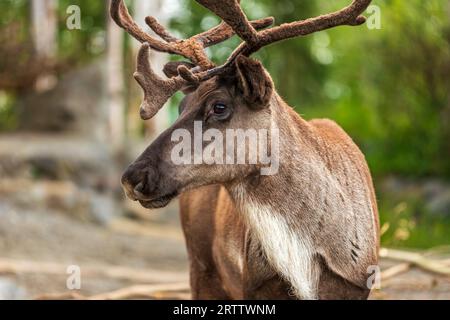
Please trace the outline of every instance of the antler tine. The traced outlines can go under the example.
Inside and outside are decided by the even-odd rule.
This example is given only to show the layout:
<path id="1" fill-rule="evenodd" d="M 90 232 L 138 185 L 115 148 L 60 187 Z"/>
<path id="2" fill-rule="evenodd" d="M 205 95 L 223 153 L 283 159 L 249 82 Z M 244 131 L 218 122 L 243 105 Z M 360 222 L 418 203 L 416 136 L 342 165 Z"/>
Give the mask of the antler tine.
<path id="1" fill-rule="evenodd" d="M 159 77 L 152 69 L 149 62 L 149 50 L 150 46 L 148 43 L 144 43 L 139 50 L 137 61 L 137 69 L 133 76 L 144 91 L 144 99 L 140 107 L 140 115 L 143 120 L 147 120 L 153 117 L 176 92 L 181 89 L 186 82 L 182 79 L 178 77 L 172 78 L 165 80 Z"/>
<path id="2" fill-rule="evenodd" d="M 196 38 L 203 43 L 205 48 L 211 46 L 215 45 L 224 41 L 232 37 L 236 33 L 230 25 L 223 20 L 219 25 L 207 31 L 197 35 Z M 274 17 L 267 17 L 259 20 L 251 21 L 250 22 L 254 29 L 258 30 L 263 29 L 270 26 L 274 23 Z"/>
<path id="3" fill-rule="evenodd" d="M 253 26 L 248 20 L 245 14 L 242 10 L 240 6 L 240 0 L 223 0 L 219 1 L 213 0 L 195 0 L 199 3 L 208 9 L 213 12 L 229 25 L 234 31 L 238 36 L 250 45 L 255 45 L 258 40 L 258 34 L 256 30 Z"/>
<path id="4" fill-rule="evenodd" d="M 203 81 L 225 72 L 233 66 L 234 62 L 239 55 L 250 55 L 262 47 L 281 40 L 309 34 L 342 25 L 359 25 L 365 22 L 365 18 L 361 15 L 370 4 L 372 0 L 353 0 L 350 5 L 336 12 L 305 20 L 285 24 L 258 32 L 256 29 L 265 28 L 273 23 L 273 17 L 250 22 L 240 7 L 240 0 L 195 0 L 223 19 L 222 23 L 210 30 L 194 36 L 186 40 L 180 40 L 172 36 L 153 18 L 149 17 L 145 20 L 152 30 L 165 41 L 160 41 L 147 34 L 134 22 L 122 0 L 111 0 L 111 15 L 115 22 L 138 40 L 144 43 L 139 52 L 137 70 L 135 74 L 135 78 L 144 90 L 144 101 L 141 106 L 141 117 L 146 120 L 154 116 L 174 93 L 187 84 Z M 196 67 L 190 69 L 184 65 L 177 67 L 179 76 L 164 80 L 157 76 L 153 71 L 148 61 L 148 54 L 150 46 L 154 50 L 180 55 L 190 60 Z M 236 33 L 244 41 L 230 56 L 222 66 L 216 67 L 207 56 L 204 49 L 210 46 L 226 40 Z"/>
<path id="5" fill-rule="evenodd" d="M 145 32 L 135 23 L 123 1 L 124 0 L 111 0 L 110 12 L 112 19 L 132 36 L 143 44 L 139 52 L 138 57 L 137 70 L 134 75 L 135 78 L 144 91 L 144 100 L 140 108 L 141 118 L 145 120 L 149 119 L 155 115 L 163 106 L 171 96 L 185 85 L 191 83 L 196 83 L 202 79 L 197 73 L 201 71 L 206 71 L 215 67 L 212 61 L 208 58 L 204 49 L 208 47 L 226 40 L 235 34 L 234 29 L 223 22 L 216 27 L 185 40 L 178 39 L 171 35 L 154 17 L 146 17 L 146 24 L 163 40 L 158 40 Z M 149 47 L 157 51 L 180 55 L 190 60 L 195 66 L 191 71 L 185 66 L 180 66 L 178 70 L 179 76 L 165 80 L 156 75 L 148 62 Z M 253 27 L 259 29 L 267 27 L 273 23 L 273 18 L 267 18 L 250 22 Z"/>
<path id="6" fill-rule="evenodd" d="M 185 40 L 178 39 L 173 36 L 153 17 L 147 17 L 146 22 L 149 26 L 163 41 L 156 39 L 145 32 L 135 23 L 123 1 L 124 0 L 111 0 L 111 5 L 110 9 L 111 15 L 114 21 L 136 39 L 142 43 L 148 43 L 151 48 L 157 51 L 180 55 L 188 59 L 193 63 L 199 66 L 204 70 L 215 67 L 213 63 L 207 56 L 204 50 L 207 47 L 225 41 L 235 34 L 232 28 L 223 23 L 212 29 Z M 251 22 L 257 29 L 265 28 L 273 23 L 272 17 Z"/>
<path id="7" fill-rule="evenodd" d="M 299 36 L 303 36 L 335 27 L 345 25 L 356 26 L 365 23 L 366 19 L 365 17 L 360 15 L 367 9 L 372 0 L 353 0 L 351 4 L 344 8 L 336 12 L 301 21 L 299 21 L 288 23 L 259 32 L 257 45 L 246 44 L 245 54 L 248 55 L 256 51 L 260 48 L 275 42 Z"/>
<path id="8" fill-rule="evenodd" d="M 304 36 L 316 32 L 343 25 L 357 26 L 362 24 L 366 21 L 365 17 L 360 15 L 367 9 L 372 0 L 353 0 L 350 5 L 336 12 L 297 22 L 288 23 L 261 31 L 256 33 L 256 39 L 252 42 L 247 41 L 248 36 L 241 36 L 241 32 L 233 28 L 234 30 L 244 41 L 230 56 L 223 65 L 203 71 L 192 69 L 191 72 L 198 72 L 196 75 L 198 79 L 205 80 L 225 72 L 231 67 L 238 56 L 242 54 L 248 56 L 257 51 L 261 48 L 275 42 L 299 36 Z M 247 19 L 239 5 L 240 0 L 227 0 L 221 1 L 221 5 L 226 1 L 226 5 L 222 6 L 213 0 L 195 0 L 211 10 L 228 23 L 233 26 L 237 24 L 240 25 L 241 29 L 245 27 Z M 251 29 L 246 30 L 251 30 L 243 33 L 252 33 Z M 226 21 L 231 19 L 235 21 Z"/>
<path id="9" fill-rule="evenodd" d="M 240 0 L 223 0 L 219 2 L 214 0 L 195 0 L 199 3 L 216 14 L 232 27 L 235 32 L 244 42 L 236 52 L 247 55 L 255 52 L 262 47 L 278 41 L 299 36 L 304 36 L 319 31 L 343 25 L 349 25 L 354 26 L 362 24 L 367 20 L 361 14 L 365 11 L 371 2 L 371 0 L 353 0 L 350 5 L 336 12 L 301 21 L 292 22 L 258 32 L 252 27 L 240 6 Z M 231 56 L 236 59 L 236 53 Z"/>
<path id="10" fill-rule="evenodd" d="M 111 0 L 110 13 L 112 18 L 119 26 L 125 30 L 136 39 L 142 43 L 147 42 L 152 49 L 162 52 L 183 55 L 183 53 L 178 51 L 174 48 L 170 46 L 166 43 L 152 37 L 142 30 L 134 21 L 130 15 L 127 8 L 122 0 Z"/>
<path id="11" fill-rule="evenodd" d="M 181 40 L 173 36 L 159 23 L 157 19 L 151 16 L 149 16 L 145 18 L 145 20 L 146 24 L 159 36 L 167 42 L 174 42 L 179 41 Z"/>
<path id="12" fill-rule="evenodd" d="M 232 37 L 235 33 L 233 29 L 226 23 L 223 20 L 220 24 L 207 31 L 201 33 L 192 37 L 199 41 L 203 44 L 204 48 L 209 47 L 222 42 Z M 150 16 L 146 18 L 146 22 L 149 27 L 158 35 L 163 39 L 168 42 L 175 42 L 181 40 L 173 36 L 158 22 L 156 18 Z M 255 20 L 249 23 L 257 30 L 263 29 L 273 24 L 275 19 L 271 17 Z"/>

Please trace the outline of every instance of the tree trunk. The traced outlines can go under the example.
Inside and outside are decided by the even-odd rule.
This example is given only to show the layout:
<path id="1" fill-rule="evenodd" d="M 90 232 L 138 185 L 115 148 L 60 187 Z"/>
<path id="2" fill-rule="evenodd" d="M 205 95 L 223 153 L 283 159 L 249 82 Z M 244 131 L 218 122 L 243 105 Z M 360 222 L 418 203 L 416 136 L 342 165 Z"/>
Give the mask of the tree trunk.
<path id="1" fill-rule="evenodd" d="M 122 150 L 125 138 L 125 116 L 123 92 L 124 87 L 123 72 L 124 63 L 123 54 L 123 49 L 124 31 L 116 25 L 108 13 L 107 18 L 107 92 L 109 101 L 108 115 L 111 140 L 114 151 L 118 152 Z"/>
<path id="2" fill-rule="evenodd" d="M 57 52 L 57 0 L 33 0 L 31 3 L 31 16 L 32 20 L 31 29 L 32 27 L 31 33 L 33 37 L 35 52 L 40 61 L 47 63 L 53 62 L 55 60 Z M 36 89 L 40 91 L 49 89 L 56 84 L 56 78 L 50 74 L 44 74 L 38 78 L 36 85 Z"/>
<path id="3" fill-rule="evenodd" d="M 156 17 L 164 26 L 167 22 L 167 18 L 163 16 L 162 11 L 163 2 L 159 0 L 150 1 L 146 0 L 134 0 L 134 20 L 147 32 L 154 34 L 145 23 L 145 17 L 149 15 Z M 159 111 L 155 117 L 151 121 L 147 121 L 145 125 L 146 127 L 146 134 L 150 136 L 156 136 L 166 129 L 169 124 L 169 111 L 167 106 Z M 162 72 L 164 65 L 168 60 L 168 55 L 151 50 L 150 57 L 150 62 L 156 73 L 157 73 L 161 76 L 166 77 Z M 133 55 L 135 57 L 140 46 L 139 42 L 133 40 Z M 133 114 L 137 114 L 134 111 Z"/>

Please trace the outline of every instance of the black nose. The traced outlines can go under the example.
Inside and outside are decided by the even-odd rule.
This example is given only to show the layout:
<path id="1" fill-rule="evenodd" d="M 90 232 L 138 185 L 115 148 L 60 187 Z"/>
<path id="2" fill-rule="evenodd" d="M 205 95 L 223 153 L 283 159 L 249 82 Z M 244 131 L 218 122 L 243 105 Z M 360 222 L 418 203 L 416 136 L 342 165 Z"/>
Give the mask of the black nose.
<path id="1" fill-rule="evenodd" d="M 126 194 L 130 199 L 135 200 L 146 200 L 150 199 L 152 192 L 155 190 L 157 182 L 157 175 L 155 170 L 150 167 L 144 165 L 140 163 L 132 163 L 126 170 L 123 174 L 121 180 L 122 185 Z"/>

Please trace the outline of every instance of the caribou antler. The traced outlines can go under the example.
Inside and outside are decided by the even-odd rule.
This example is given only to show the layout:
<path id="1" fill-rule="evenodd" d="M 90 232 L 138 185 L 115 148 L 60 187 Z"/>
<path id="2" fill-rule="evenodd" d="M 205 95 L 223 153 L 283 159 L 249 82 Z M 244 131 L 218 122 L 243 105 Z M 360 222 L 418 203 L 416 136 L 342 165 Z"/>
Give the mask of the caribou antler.
<path id="1" fill-rule="evenodd" d="M 195 0 L 208 9 L 213 12 L 226 22 L 235 32 L 240 38 L 250 45 L 254 45 L 258 39 L 258 35 L 255 29 L 248 20 L 245 14 L 242 10 L 240 6 L 240 0 L 223 0 L 219 1 L 209 0 Z"/>
<path id="2" fill-rule="evenodd" d="M 150 46 L 148 43 L 144 43 L 139 50 L 137 61 L 137 69 L 133 76 L 142 88 L 144 92 L 144 99 L 140 108 L 140 115 L 142 119 L 146 120 L 151 118 L 158 112 L 171 96 L 181 89 L 184 81 L 177 77 L 166 80 L 159 77 L 152 69 L 149 62 L 149 50 Z"/>
<path id="3" fill-rule="evenodd" d="M 244 42 L 236 49 L 222 66 L 214 68 L 208 70 L 205 78 L 209 78 L 224 72 L 231 66 L 240 54 L 248 56 L 257 51 L 263 47 L 279 41 L 300 36 L 305 36 L 320 31 L 343 25 L 356 26 L 365 23 L 366 19 L 362 14 L 367 8 L 372 0 L 353 0 L 351 4 L 343 9 L 333 13 L 323 15 L 305 20 L 287 23 L 258 32 L 251 26 L 245 14 L 242 10 L 239 4 L 241 0 L 221 0 L 220 2 L 213 0 L 195 0 L 199 3 L 216 14 L 231 26 L 235 32 Z"/>
<path id="4" fill-rule="evenodd" d="M 226 72 L 232 67 L 236 59 L 240 55 L 248 56 L 263 47 L 279 41 L 299 36 L 303 36 L 335 27 L 344 25 L 355 26 L 365 23 L 366 19 L 362 14 L 367 8 L 372 0 L 353 0 L 350 5 L 336 12 L 301 21 L 284 24 L 261 31 L 254 30 L 240 6 L 240 0 L 222 0 L 218 2 L 214 0 L 195 0 L 199 3 L 213 12 L 227 23 L 231 25 L 235 32 L 244 42 L 234 51 L 223 65 L 202 71 L 194 69 L 187 71 L 192 73 L 199 72 L 197 79 L 205 80 Z M 196 77 L 192 75 L 189 77 Z"/>
<path id="5" fill-rule="evenodd" d="M 198 66 L 205 70 L 215 66 L 207 56 L 204 49 L 208 47 L 224 41 L 228 39 L 234 35 L 234 31 L 230 26 L 225 23 L 221 23 L 216 27 L 187 39 L 178 39 L 170 34 L 154 17 L 146 17 L 146 23 L 162 40 L 157 39 L 146 33 L 138 26 L 129 13 L 126 6 L 122 0 L 112 0 L 110 8 L 111 16 L 116 23 L 136 39 L 142 43 L 148 43 L 151 48 L 157 51 L 180 55 L 188 59 Z M 273 23 L 274 19 L 270 17 L 263 19 L 248 22 L 257 29 L 261 29 L 269 26 Z"/>
<path id="6" fill-rule="evenodd" d="M 192 73 L 184 66 L 180 66 L 180 77 L 165 80 L 157 76 L 153 71 L 148 61 L 148 55 L 149 47 L 157 51 L 180 55 L 190 60 L 196 67 L 193 71 L 197 72 L 211 69 L 215 67 L 213 63 L 207 56 L 204 49 L 208 47 L 224 41 L 228 39 L 234 35 L 234 31 L 229 25 L 224 22 L 209 30 L 194 36 L 188 39 L 178 39 L 170 34 L 154 17 L 146 17 L 146 23 L 162 40 L 156 39 L 142 30 L 131 17 L 126 6 L 122 0 L 111 0 L 110 13 L 112 18 L 118 25 L 143 44 L 138 56 L 137 70 L 135 74 L 136 79 L 144 91 L 144 100 L 141 106 L 140 111 L 141 117 L 145 120 L 149 119 L 155 115 L 158 111 L 172 95 L 183 87 L 187 82 L 194 81 L 198 81 L 199 76 Z M 261 29 L 269 26 L 273 24 L 274 19 L 270 17 L 249 22 L 255 29 Z"/>
<path id="7" fill-rule="evenodd" d="M 223 20 L 219 25 L 205 32 L 195 35 L 188 39 L 178 39 L 170 34 L 154 17 L 146 17 L 146 23 L 162 40 L 156 39 L 145 32 L 134 22 L 122 0 L 111 0 L 111 16 L 118 25 L 143 44 L 139 52 L 137 70 L 135 74 L 136 79 L 143 89 L 145 97 L 140 109 L 141 117 L 146 120 L 153 117 L 171 96 L 185 85 L 198 83 L 225 72 L 231 68 L 239 55 L 249 56 L 263 47 L 278 41 L 305 35 L 335 27 L 345 25 L 356 26 L 364 23 L 366 19 L 362 15 L 372 0 L 353 0 L 350 5 L 336 12 L 301 21 L 283 24 L 279 26 L 260 31 L 273 23 L 273 17 L 253 21 L 249 21 L 240 6 L 240 0 L 195 0 L 213 12 Z M 168 79 L 162 79 L 154 73 L 148 61 L 149 48 L 159 51 L 182 56 L 190 60 L 194 66 L 191 70 L 185 65 L 180 65 L 177 70 L 178 76 Z M 205 48 L 223 42 L 234 35 L 238 35 L 244 42 L 234 51 L 223 65 L 216 67 L 205 53 Z"/>

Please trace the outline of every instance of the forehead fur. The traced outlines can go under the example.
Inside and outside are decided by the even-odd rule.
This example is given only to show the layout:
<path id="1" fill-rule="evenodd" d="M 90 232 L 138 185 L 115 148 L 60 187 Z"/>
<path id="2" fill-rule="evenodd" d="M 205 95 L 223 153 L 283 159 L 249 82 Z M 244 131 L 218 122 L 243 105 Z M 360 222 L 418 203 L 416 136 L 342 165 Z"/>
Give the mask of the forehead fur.
<path id="1" fill-rule="evenodd" d="M 196 95 L 198 99 L 203 99 L 209 95 L 212 92 L 220 88 L 220 84 L 217 78 L 213 78 L 208 80 L 201 83 L 195 92 L 195 96 Z"/>
<path id="2" fill-rule="evenodd" d="M 195 92 L 196 92 L 197 97 L 201 99 L 206 97 L 212 92 L 216 91 L 220 88 L 226 88 L 232 92 L 234 92 L 233 88 L 236 82 L 236 78 L 234 74 L 235 70 L 234 69 L 229 72 L 212 78 L 208 80 L 201 83 Z"/>

